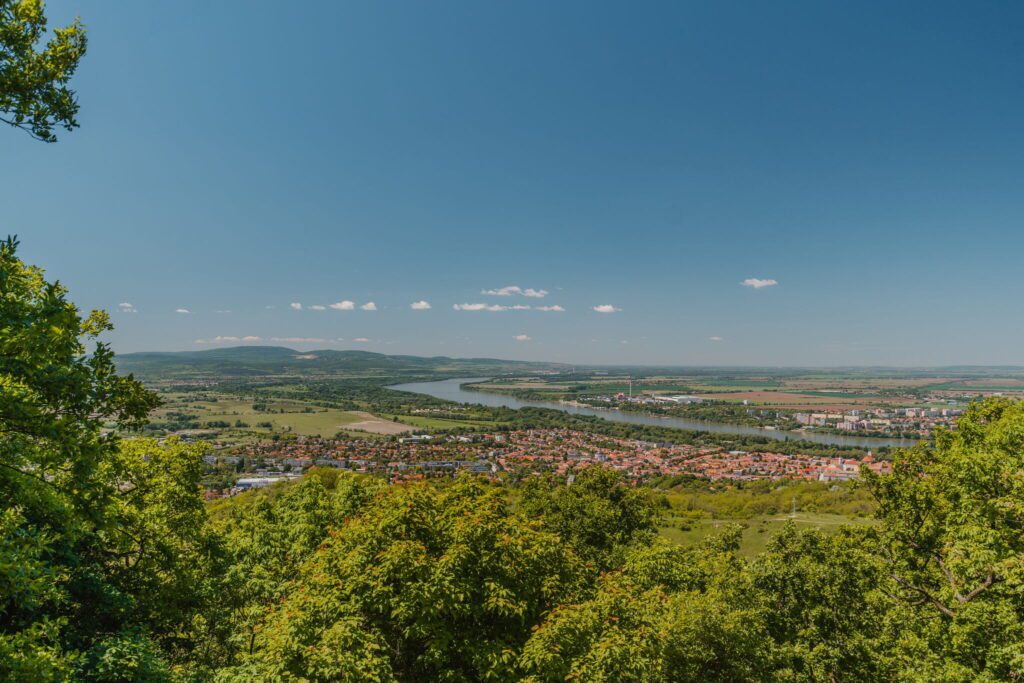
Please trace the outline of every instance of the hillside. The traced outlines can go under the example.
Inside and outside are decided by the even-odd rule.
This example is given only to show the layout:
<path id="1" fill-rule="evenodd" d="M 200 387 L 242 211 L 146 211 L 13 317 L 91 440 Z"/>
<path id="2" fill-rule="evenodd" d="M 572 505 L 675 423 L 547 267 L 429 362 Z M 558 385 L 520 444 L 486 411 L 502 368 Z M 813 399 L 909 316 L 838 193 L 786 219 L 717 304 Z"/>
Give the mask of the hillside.
<path id="1" fill-rule="evenodd" d="M 286 347 L 266 346 L 244 346 L 199 351 L 130 353 L 117 356 L 119 372 L 133 374 L 144 379 L 258 377 L 285 376 L 393 376 L 438 375 L 447 376 L 554 371 L 565 370 L 565 365 L 515 361 L 486 358 L 458 359 L 446 357 L 423 357 L 403 355 L 392 355 L 356 350 L 321 350 L 301 352 Z"/>

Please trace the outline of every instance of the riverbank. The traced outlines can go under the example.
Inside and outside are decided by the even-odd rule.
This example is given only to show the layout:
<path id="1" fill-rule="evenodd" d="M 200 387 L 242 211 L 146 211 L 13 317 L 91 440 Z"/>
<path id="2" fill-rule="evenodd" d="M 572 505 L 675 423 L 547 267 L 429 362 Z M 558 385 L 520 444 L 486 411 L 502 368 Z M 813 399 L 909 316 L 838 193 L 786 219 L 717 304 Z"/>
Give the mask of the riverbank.
<path id="1" fill-rule="evenodd" d="M 464 385 L 488 381 L 486 377 L 476 377 L 401 384 L 387 387 L 394 390 L 422 394 L 457 403 L 516 409 L 525 408 L 544 408 L 558 410 L 571 414 L 591 416 L 614 422 L 672 428 L 691 431 L 761 437 L 777 441 L 800 441 L 821 445 L 829 445 L 865 449 L 877 449 L 887 447 L 911 447 L 918 441 L 910 440 L 793 432 L 724 423 L 705 422 L 674 417 L 659 417 L 585 406 L 574 406 L 552 401 L 518 399 L 508 395 L 469 390 Z"/>

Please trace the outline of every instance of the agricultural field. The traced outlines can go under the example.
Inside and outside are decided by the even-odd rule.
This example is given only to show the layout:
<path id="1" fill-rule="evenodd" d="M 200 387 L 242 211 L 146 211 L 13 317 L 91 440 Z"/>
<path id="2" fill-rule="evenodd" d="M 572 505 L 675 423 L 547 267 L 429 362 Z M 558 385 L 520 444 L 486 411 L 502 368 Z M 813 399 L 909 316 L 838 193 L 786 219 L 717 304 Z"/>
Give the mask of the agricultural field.
<path id="1" fill-rule="evenodd" d="M 867 394 L 856 394 L 852 395 L 836 392 L 823 391 L 799 393 L 787 391 L 736 391 L 734 392 L 708 393 L 701 392 L 693 394 L 701 399 L 739 403 L 746 401 L 751 405 L 787 410 L 795 410 L 838 411 L 887 405 L 901 405 L 907 402 L 895 397 L 872 396 Z"/>
<path id="2" fill-rule="evenodd" d="M 155 424 L 178 415 L 187 415 L 198 429 L 231 430 L 244 430 L 259 433 L 286 432 L 307 436 L 331 437 L 339 432 L 346 431 L 388 435 L 410 432 L 419 426 L 379 417 L 364 411 L 320 407 L 298 400 L 280 400 L 246 399 L 228 396 L 205 395 L 201 400 L 187 394 L 166 394 L 164 406 L 154 412 L 152 418 Z"/>
<path id="3" fill-rule="evenodd" d="M 879 370 L 873 375 L 868 370 L 801 372 L 797 370 L 768 373 L 735 371 L 716 374 L 705 372 L 690 374 L 648 374 L 639 367 L 634 374 L 593 374 L 508 377 L 472 385 L 476 390 L 512 394 L 521 398 L 560 400 L 574 400 L 627 394 L 636 398 L 680 394 L 696 396 L 704 400 L 745 405 L 787 411 L 844 411 L 853 409 L 938 406 L 952 400 L 979 398 L 997 393 L 1020 397 L 1024 392 L 1024 374 L 1017 376 L 1020 370 L 998 374 L 997 369 L 975 368 L 958 375 L 940 370 L 936 372 Z"/>

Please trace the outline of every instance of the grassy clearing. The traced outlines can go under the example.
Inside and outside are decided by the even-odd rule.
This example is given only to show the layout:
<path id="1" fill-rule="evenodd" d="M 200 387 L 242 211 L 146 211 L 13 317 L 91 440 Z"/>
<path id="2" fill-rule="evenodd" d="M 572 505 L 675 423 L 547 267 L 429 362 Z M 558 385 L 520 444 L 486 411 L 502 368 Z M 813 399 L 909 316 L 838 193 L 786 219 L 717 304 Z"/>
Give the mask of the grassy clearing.
<path id="1" fill-rule="evenodd" d="M 868 491 L 857 482 L 836 483 L 789 481 L 757 481 L 740 483 L 724 482 L 689 482 L 658 493 L 665 511 L 659 523 L 661 536 L 677 543 L 691 545 L 722 531 L 724 526 L 734 524 L 743 526 L 740 554 L 751 557 L 764 549 L 769 540 L 790 521 L 802 528 L 818 528 L 832 533 L 845 524 L 863 525 L 872 523 L 875 504 Z M 665 486 L 673 483 L 670 478 L 660 484 Z M 795 517 L 791 512 L 795 504 Z"/>
<path id="2" fill-rule="evenodd" d="M 793 522 L 799 528 L 818 528 L 827 533 L 834 533 L 840 526 L 850 524 L 861 525 L 874 523 L 871 518 L 832 514 L 798 513 L 794 518 L 789 515 L 761 515 L 746 519 L 703 519 L 692 521 L 684 518 L 668 517 L 663 519 L 658 533 L 668 540 L 687 546 L 695 544 L 706 538 L 722 532 L 725 525 L 736 524 L 744 526 L 739 554 L 744 557 L 751 558 L 763 551 L 772 537 L 780 531 L 786 523 Z"/>

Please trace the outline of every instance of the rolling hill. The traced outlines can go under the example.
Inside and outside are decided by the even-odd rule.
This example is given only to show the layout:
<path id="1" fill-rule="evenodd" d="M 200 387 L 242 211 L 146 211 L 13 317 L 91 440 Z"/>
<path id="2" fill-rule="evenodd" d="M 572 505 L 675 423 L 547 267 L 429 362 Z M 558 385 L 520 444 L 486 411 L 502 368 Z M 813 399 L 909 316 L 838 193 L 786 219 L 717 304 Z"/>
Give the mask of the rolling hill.
<path id="1" fill-rule="evenodd" d="M 143 379 L 259 377 L 284 376 L 415 376 L 436 375 L 445 376 L 556 371 L 563 371 L 567 366 L 551 363 L 541 363 L 484 358 L 458 359 L 446 357 L 423 357 L 404 355 L 392 355 L 356 350 L 323 350 L 300 352 L 286 347 L 268 346 L 243 346 L 199 351 L 130 353 L 117 356 L 117 367 L 123 373 L 131 373 Z"/>

